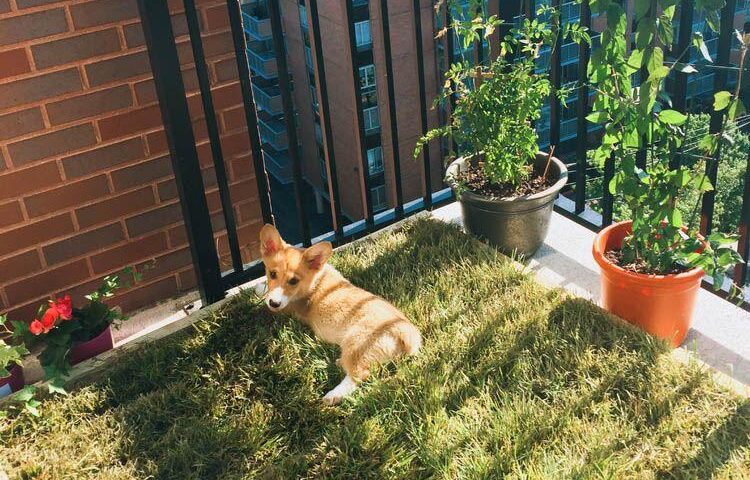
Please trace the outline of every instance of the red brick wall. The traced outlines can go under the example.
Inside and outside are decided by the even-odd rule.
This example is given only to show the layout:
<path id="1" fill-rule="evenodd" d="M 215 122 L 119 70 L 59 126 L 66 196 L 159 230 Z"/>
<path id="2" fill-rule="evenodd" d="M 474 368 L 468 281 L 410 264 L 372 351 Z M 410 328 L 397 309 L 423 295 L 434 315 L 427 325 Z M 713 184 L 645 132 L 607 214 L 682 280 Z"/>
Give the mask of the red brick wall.
<path id="1" fill-rule="evenodd" d="M 113 300 L 128 311 L 154 303 L 196 287 L 164 132 L 135 0 L 0 0 L 0 312 L 8 312 L 11 319 L 29 319 L 38 304 L 53 294 L 71 290 L 78 298 L 96 286 L 102 277 L 129 265 L 138 265 L 145 275 L 142 283 Z M 198 0 L 198 6 L 211 80 L 241 244 L 249 246 L 244 254 L 247 261 L 260 223 L 256 186 L 226 8 L 224 0 Z M 170 2 L 189 99 L 217 242 L 223 255 L 227 249 L 216 182 L 184 17 L 178 10 L 180 2 Z"/>

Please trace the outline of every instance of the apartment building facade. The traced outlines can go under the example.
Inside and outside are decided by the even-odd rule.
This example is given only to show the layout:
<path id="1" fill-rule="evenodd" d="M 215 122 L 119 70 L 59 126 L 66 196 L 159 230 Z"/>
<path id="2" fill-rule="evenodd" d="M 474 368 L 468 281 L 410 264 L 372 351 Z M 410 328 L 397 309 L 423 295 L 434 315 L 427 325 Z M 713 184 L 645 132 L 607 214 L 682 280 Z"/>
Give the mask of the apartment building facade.
<path id="1" fill-rule="evenodd" d="M 352 0 L 349 13 L 341 0 L 318 0 L 317 8 L 328 96 L 332 145 L 325 146 L 324 124 L 318 99 L 319 80 L 310 25 L 312 12 L 305 0 L 280 0 L 287 64 L 292 83 L 298 146 L 289 144 L 280 92 L 276 53 L 274 49 L 267 0 L 247 0 L 242 6 L 250 67 L 266 166 L 273 184 L 291 185 L 293 181 L 292 148 L 296 148 L 301 161 L 306 197 L 315 201 L 305 205 L 309 218 L 329 211 L 329 185 L 326 148 L 334 155 L 339 185 L 350 186 L 340 191 L 341 209 L 347 220 L 354 221 L 365 217 L 364 198 L 367 193 L 361 171 L 360 142 L 364 143 L 370 201 L 375 213 L 393 206 L 396 201 L 394 158 L 380 1 Z M 422 163 L 412 158 L 414 146 L 422 132 L 419 120 L 419 84 L 417 80 L 414 2 L 390 2 L 388 16 L 393 64 L 394 97 L 398 132 L 398 151 L 403 196 L 406 202 L 423 196 L 424 184 Z M 437 95 L 440 76 L 437 65 L 433 3 L 428 0 L 418 1 L 424 49 L 425 93 L 429 103 Z M 432 178 L 433 191 L 442 188 L 440 151 L 438 146 L 431 146 Z M 349 18 L 355 35 L 354 57 L 349 47 Z M 364 127 L 361 139 L 355 108 L 359 103 Z M 428 110 L 429 127 L 438 125 L 437 111 Z M 327 226 L 310 224 L 315 235 Z M 277 188 L 278 196 L 287 196 L 291 189 Z M 275 205 L 287 202 L 290 198 L 274 198 Z"/>

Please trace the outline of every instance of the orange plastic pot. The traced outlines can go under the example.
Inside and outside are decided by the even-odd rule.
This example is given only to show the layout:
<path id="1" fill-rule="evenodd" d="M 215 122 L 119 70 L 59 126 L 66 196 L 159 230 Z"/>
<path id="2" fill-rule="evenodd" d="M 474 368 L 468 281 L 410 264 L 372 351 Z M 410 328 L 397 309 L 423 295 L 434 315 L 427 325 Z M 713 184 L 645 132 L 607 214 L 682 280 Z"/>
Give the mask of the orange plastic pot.
<path id="1" fill-rule="evenodd" d="M 698 293 L 704 273 L 702 269 L 696 268 L 679 274 L 659 275 L 640 274 L 628 271 L 610 262 L 604 255 L 607 251 L 620 249 L 624 238 L 631 233 L 631 222 L 627 221 L 614 224 L 600 231 L 594 240 L 593 251 L 594 258 L 601 268 L 601 291 L 603 308 L 655 336 L 668 341 L 675 347 L 679 346 L 685 338 L 690 327 Z"/>

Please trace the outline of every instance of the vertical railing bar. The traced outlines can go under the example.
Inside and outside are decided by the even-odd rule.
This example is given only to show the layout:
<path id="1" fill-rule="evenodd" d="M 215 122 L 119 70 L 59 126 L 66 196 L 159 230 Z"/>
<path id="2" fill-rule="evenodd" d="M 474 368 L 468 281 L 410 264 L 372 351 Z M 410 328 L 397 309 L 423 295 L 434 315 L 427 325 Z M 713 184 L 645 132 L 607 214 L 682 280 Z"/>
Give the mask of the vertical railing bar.
<path id="1" fill-rule="evenodd" d="M 327 158 L 328 179 L 329 195 L 331 199 L 332 217 L 335 223 L 335 230 L 338 241 L 344 238 L 344 220 L 341 205 L 336 164 L 335 159 L 332 128 L 331 124 L 327 83 L 320 30 L 317 0 L 308 0 L 309 4 L 308 12 L 314 52 L 315 77 L 318 84 L 319 102 L 319 107 L 323 124 L 322 129 L 324 133 L 324 152 Z"/>
<path id="2" fill-rule="evenodd" d="M 721 146 L 723 142 L 719 141 L 716 151 L 712 158 L 706 161 L 705 175 L 715 188 L 703 194 L 701 210 L 700 233 L 708 236 L 712 230 L 717 175 L 721 154 Z M 717 44 L 717 53 L 716 66 L 729 66 L 736 0 L 727 0 L 721 12 L 720 32 Z M 718 134 L 722 128 L 725 112 L 711 110 L 709 129 L 709 134 Z M 714 74 L 714 92 L 726 90 L 727 80 L 727 70 L 719 67 Z"/>
<path id="3" fill-rule="evenodd" d="M 258 128 L 254 98 L 247 54 L 247 49 L 242 22 L 241 10 L 239 0 L 227 0 L 228 15 L 237 65 L 248 133 L 259 196 L 259 200 L 263 221 L 267 223 L 274 223 L 270 193 L 268 174 L 265 165 Z"/>
<path id="4" fill-rule="evenodd" d="M 575 185 L 575 213 L 579 214 L 585 210 L 588 161 L 587 157 L 588 141 L 588 122 L 586 118 L 589 108 L 589 89 L 587 81 L 587 70 L 590 59 L 590 45 L 586 42 L 580 42 L 579 47 L 579 53 L 578 74 L 579 78 L 577 114 L 576 170 Z M 590 29 L 591 19 L 590 0 L 582 0 L 580 4 L 580 26 Z"/>
<path id="5" fill-rule="evenodd" d="M 556 146 L 560 143 L 561 113 L 561 103 L 557 95 L 561 87 L 561 77 L 562 73 L 561 58 L 562 45 L 561 26 L 561 17 L 552 23 L 553 33 L 555 39 L 550 59 L 550 81 L 552 85 L 552 92 L 549 98 L 550 106 L 550 147 Z M 560 0 L 551 0 L 551 6 L 560 12 Z"/>
<path id="6" fill-rule="evenodd" d="M 744 260 L 735 266 L 734 277 L 735 284 L 744 285 L 748 279 L 748 273 L 750 261 L 750 152 L 748 152 L 748 156 L 744 182 L 743 199 L 738 228 L 739 238 L 737 250 Z"/>
<path id="7" fill-rule="evenodd" d="M 685 52 L 680 60 L 680 63 L 689 64 L 691 60 L 691 51 L 692 27 L 694 15 L 694 0 L 683 0 L 680 6 L 680 29 L 678 33 L 678 39 L 676 50 L 673 54 L 675 57 Z M 674 91 L 672 96 L 674 109 L 683 113 L 687 113 L 687 103 L 688 73 L 677 70 L 675 72 Z M 680 148 L 680 151 L 674 153 L 669 162 L 670 169 L 677 169 L 681 164 L 681 157 L 682 153 Z"/>
<path id="8" fill-rule="evenodd" d="M 534 10 L 534 6 L 535 0 L 522 0 L 522 12 L 524 17 L 530 20 L 534 18 L 535 14 Z M 502 1 L 504 0 L 499 0 Z"/>
<path id="9" fill-rule="evenodd" d="M 198 286 L 203 305 L 211 304 L 223 298 L 225 294 L 221 282 L 220 269 L 200 167 L 185 90 L 167 2 L 155 2 L 148 0 L 138 0 L 138 6 L 160 107 L 178 191 Z"/>
<path id="10" fill-rule="evenodd" d="M 366 227 L 368 232 L 374 231 L 374 222 L 372 200 L 372 193 L 370 187 L 370 182 L 369 167 L 366 154 L 366 137 L 364 128 L 363 107 L 361 92 L 361 80 L 359 76 L 359 66 L 357 60 L 357 54 L 356 37 L 353 18 L 353 0 L 342 0 L 345 8 L 345 20 L 347 25 L 349 45 L 352 67 L 352 77 L 355 101 L 355 114 L 357 121 L 362 187 L 364 190 L 363 194 Z"/>
<path id="11" fill-rule="evenodd" d="M 605 160 L 602 182 L 603 195 L 602 198 L 602 227 L 605 227 L 609 225 L 613 222 L 614 198 L 609 189 L 610 182 L 614 176 L 615 170 L 615 162 L 614 153 Z"/>
<path id="12" fill-rule="evenodd" d="M 505 36 L 509 34 L 512 28 L 512 23 L 516 15 L 526 8 L 524 8 L 525 0 L 499 0 L 499 17 L 501 23 L 498 29 L 499 33 L 499 38 L 502 40 Z"/>
<path id="13" fill-rule="evenodd" d="M 221 145 L 220 138 L 212 96 L 211 87 L 199 25 L 194 0 L 184 0 L 185 13 L 199 85 L 207 129 L 213 160 L 219 193 L 226 229 L 233 269 L 238 272 L 244 268 L 237 234 L 235 218 Z"/>
<path id="14" fill-rule="evenodd" d="M 268 10 L 271 26 L 274 49 L 276 59 L 280 90 L 287 134 L 289 155 L 292 163 L 294 192 L 298 221 L 301 230 L 303 245 L 309 246 L 311 241 L 310 229 L 302 195 L 302 167 L 299 153 L 297 133 L 293 101 L 290 90 L 291 81 L 288 69 L 279 1 L 268 1 Z"/>
<path id="15" fill-rule="evenodd" d="M 444 9 L 444 15 L 446 43 L 447 70 L 452 66 L 455 61 L 454 31 L 452 26 L 453 20 L 451 10 L 450 11 L 451 3 L 446 1 Z M 450 115 L 452 115 L 456 105 L 457 97 L 455 93 L 454 93 L 449 96 Z M 452 137 L 451 142 L 453 154 L 458 155 L 458 146 L 456 141 Z M 421 36 L 416 43 L 421 46 Z M 418 3 L 417 0 L 414 0 L 415 7 Z M 419 28 L 421 33 L 421 21 Z M 415 29 L 417 28 L 415 23 Z"/>
<path id="16" fill-rule="evenodd" d="M 428 132 L 428 111 L 426 95 L 425 75 L 424 68 L 424 56 L 422 38 L 422 21 L 420 0 L 412 0 L 413 10 L 415 37 L 417 80 L 419 93 L 421 134 L 424 135 Z M 423 201 L 426 209 L 431 209 L 432 205 L 432 190 L 431 165 L 429 145 L 425 145 L 422 151 L 423 163 L 424 189 Z M 449 29 L 446 30 L 447 50 L 452 52 L 452 31 Z M 448 53 L 449 63 L 452 63 L 452 53 Z M 446 22 L 450 17 L 450 12 L 446 14 Z M 450 6 L 446 4 L 446 13 Z M 453 103 L 451 107 L 451 113 L 453 110 Z"/>
<path id="17" fill-rule="evenodd" d="M 480 35 L 478 40 L 474 41 L 474 48 L 475 50 L 474 55 L 474 59 L 475 65 L 479 66 L 483 64 L 484 60 L 484 47 L 483 42 L 484 40 L 482 35 Z M 475 18 L 478 16 L 483 17 L 484 10 L 483 5 L 479 5 L 477 11 L 473 13 Z"/>
<path id="18" fill-rule="evenodd" d="M 386 72 L 386 79 L 388 94 L 388 100 L 393 162 L 393 171 L 395 179 L 396 199 L 395 214 L 397 219 L 403 218 L 403 196 L 398 131 L 396 106 L 395 99 L 395 89 L 393 71 L 393 64 L 388 13 L 388 0 L 381 0 L 380 4 L 381 10 L 381 24 L 383 35 L 383 41 Z"/>
<path id="19" fill-rule="evenodd" d="M 647 151 L 646 147 L 648 140 L 646 135 L 642 135 L 641 139 L 642 146 L 636 151 L 635 162 L 638 167 L 642 169 L 646 169 L 647 163 Z M 649 21 L 658 15 L 657 4 L 657 0 L 650 0 L 649 10 L 644 19 L 648 16 Z M 644 64 L 640 69 L 640 82 L 642 86 L 644 80 L 649 77 L 648 66 Z M 653 39 L 654 46 L 656 46 L 657 36 L 653 35 L 654 41 Z"/>

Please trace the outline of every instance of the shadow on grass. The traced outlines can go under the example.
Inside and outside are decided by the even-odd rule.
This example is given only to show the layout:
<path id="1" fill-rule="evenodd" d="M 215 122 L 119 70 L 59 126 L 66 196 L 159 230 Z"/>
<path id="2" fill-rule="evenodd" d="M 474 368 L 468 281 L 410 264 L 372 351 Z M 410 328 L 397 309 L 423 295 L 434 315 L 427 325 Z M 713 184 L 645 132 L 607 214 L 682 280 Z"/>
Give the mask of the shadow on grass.
<path id="1" fill-rule="evenodd" d="M 269 314 L 256 299 L 247 293 L 189 331 L 132 354 L 92 388 L 105 392 L 103 402 L 73 413 L 76 418 L 112 412 L 121 440 L 113 463 L 134 463 L 140 475 L 158 478 L 203 479 L 324 477 L 329 478 L 417 478 L 477 476 L 493 478 L 537 467 L 537 456 L 555 444 L 577 441 L 572 426 L 583 420 L 595 421 L 598 409 L 608 405 L 631 430 L 649 433 L 672 415 L 672 407 L 682 398 L 692 397 L 705 375 L 684 383 L 665 397 L 657 363 L 666 346 L 611 318 L 591 303 L 540 288 L 493 252 L 453 228 L 420 220 L 399 234 L 399 240 L 359 244 L 337 256 L 337 265 L 353 282 L 391 300 L 415 317 L 426 336 L 422 355 L 381 369 L 352 398 L 339 407 L 322 407 L 320 397 L 340 379 L 337 348 L 321 344 L 298 322 Z M 679 463 L 666 476 L 690 472 L 707 473 L 721 467 L 736 449 L 747 445 L 747 438 L 736 432 L 748 422 L 747 402 L 737 410 L 742 414 L 714 432 L 707 431 L 694 459 Z M 636 438 L 622 440 L 614 430 L 601 446 L 591 446 L 586 462 L 600 463 L 638 442 Z M 567 459 L 571 476 L 580 465 L 580 457 Z"/>

